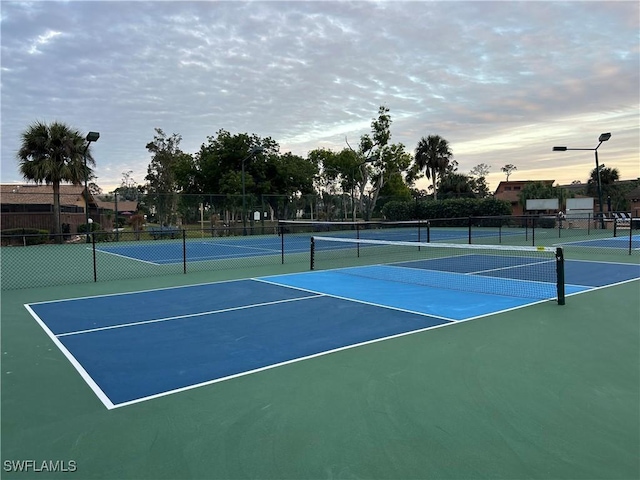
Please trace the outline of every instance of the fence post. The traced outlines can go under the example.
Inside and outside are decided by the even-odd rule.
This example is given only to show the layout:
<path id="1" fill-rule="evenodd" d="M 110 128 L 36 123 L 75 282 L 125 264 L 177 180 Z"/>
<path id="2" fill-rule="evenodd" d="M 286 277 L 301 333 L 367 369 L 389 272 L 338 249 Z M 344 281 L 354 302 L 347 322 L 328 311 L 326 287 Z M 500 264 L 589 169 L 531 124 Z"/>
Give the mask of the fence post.
<path id="1" fill-rule="evenodd" d="M 284 226 L 282 226 L 279 222 L 277 228 L 281 237 L 281 264 L 285 264 L 285 242 L 284 238 L 285 232 Z"/>
<path id="2" fill-rule="evenodd" d="M 535 246 L 535 231 L 536 227 L 537 217 L 532 217 L 532 246 Z"/>
<path id="3" fill-rule="evenodd" d="M 95 233 L 90 233 L 92 246 L 93 264 L 93 274 L 94 282 L 97 282 L 97 269 L 96 254 Z"/>

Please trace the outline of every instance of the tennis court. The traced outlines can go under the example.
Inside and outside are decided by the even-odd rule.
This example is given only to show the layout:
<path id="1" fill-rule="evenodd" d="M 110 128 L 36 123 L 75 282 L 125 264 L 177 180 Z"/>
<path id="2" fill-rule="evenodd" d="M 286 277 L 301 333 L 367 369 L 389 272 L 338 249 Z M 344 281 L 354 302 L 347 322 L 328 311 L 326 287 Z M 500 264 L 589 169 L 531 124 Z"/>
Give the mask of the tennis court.
<path id="1" fill-rule="evenodd" d="M 179 264 L 184 261 L 191 262 L 259 257 L 280 255 L 284 253 L 291 254 L 308 253 L 310 236 L 322 234 L 321 232 L 307 232 L 305 233 L 290 233 L 283 236 L 255 236 L 189 239 L 185 242 L 178 240 L 172 240 L 149 243 L 131 242 L 124 244 L 100 244 L 96 250 L 100 253 L 155 265 L 164 265 Z M 426 241 L 427 237 L 434 242 L 466 241 L 468 237 L 468 230 L 463 228 L 444 228 L 427 233 L 426 227 L 404 227 L 364 230 L 329 231 L 326 235 L 375 240 L 408 241 Z M 483 239 L 495 239 L 500 236 L 524 237 L 524 229 L 511 229 L 504 233 L 495 228 L 474 232 L 474 239 L 479 242 Z M 294 225 L 299 222 L 290 222 L 289 225 Z M 336 222 L 324 222 L 331 225 Z"/>
<path id="2" fill-rule="evenodd" d="M 640 250 L 640 235 L 634 235 L 632 236 L 594 239 L 574 241 L 568 241 L 561 244 L 574 247 L 601 248 L 614 249 L 626 249 L 630 248 L 633 250 Z"/>
<path id="3" fill-rule="evenodd" d="M 507 478 L 637 478 L 639 437 L 638 330 L 640 264 L 622 248 L 603 248 L 607 254 L 570 256 L 562 263 L 565 305 L 558 305 L 558 260 L 556 247 L 437 245 L 323 237 L 314 237 L 315 253 L 310 264 L 272 265 L 253 270 L 220 270 L 3 292 L 2 452 L 5 478 L 46 478 L 32 467 L 46 461 L 75 462 L 70 476 L 85 478 Z M 230 256 L 274 247 L 278 240 L 222 239 Z M 157 250 L 143 260 L 141 252 L 127 252 L 126 262 L 154 262 L 163 256 Z M 309 255 L 309 237 L 300 240 L 301 255 Z M 171 246 L 168 241 L 146 245 L 154 250 Z"/>
<path id="4" fill-rule="evenodd" d="M 113 408 L 293 362 L 364 344 L 515 309 L 554 298 L 556 285 L 552 279 L 537 278 L 536 271 L 545 263 L 550 272 L 556 272 L 552 261 L 531 256 L 520 256 L 514 265 L 512 257 L 465 254 L 462 258 L 449 256 L 408 262 L 293 274 L 159 290 L 28 304 L 27 309 L 74 366 L 107 408 Z M 567 267 L 566 295 L 571 295 L 595 288 L 640 279 L 640 265 L 599 264 L 596 271 L 592 263 L 573 261 Z M 144 311 L 137 310 L 135 305 L 145 305 Z M 88 317 L 87 311 L 98 313 Z"/>

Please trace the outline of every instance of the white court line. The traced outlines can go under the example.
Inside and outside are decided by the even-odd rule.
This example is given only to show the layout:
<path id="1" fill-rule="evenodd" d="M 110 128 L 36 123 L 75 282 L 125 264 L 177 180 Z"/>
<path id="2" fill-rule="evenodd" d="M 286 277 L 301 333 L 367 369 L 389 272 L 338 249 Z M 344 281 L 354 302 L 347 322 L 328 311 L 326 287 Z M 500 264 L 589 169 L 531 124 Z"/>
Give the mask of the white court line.
<path id="1" fill-rule="evenodd" d="M 322 293 L 311 296 L 280 300 L 247 305 L 203 312 L 175 316 L 129 323 L 108 326 L 57 334 L 57 337 L 62 337 L 115 329 L 142 325 L 169 321 L 224 313 L 266 306 L 286 303 L 322 297 Z"/>
<path id="2" fill-rule="evenodd" d="M 299 362 L 327 355 L 346 350 L 414 334 L 455 324 L 458 322 L 452 322 L 423 328 L 376 339 L 366 341 L 337 348 L 297 358 L 247 371 L 232 375 L 195 384 L 165 392 L 144 397 L 114 405 L 110 409 L 123 407 L 173 394 L 241 377 Z"/>
<path id="3" fill-rule="evenodd" d="M 34 305 L 65 302 L 72 301 L 108 297 L 132 295 L 143 293 L 149 293 L 159 291 L 199 287 L 220 284 L 247 281 L 251 279 L 243 278 L 242 279 L 224 280 L 209 282 L 205 282 L 193 284 L 163 287 L 133 291 L 105 294 L 92 295 L 81 297 L 74 297 L 63 299 L 34 302 L 29 303 L 29 305 Z"/>
<path id="4" fill-rule="evenodd" d="M 261 247 L 255 246 L 257 247 L 241 245 L 237 245 L 226 243 L 203 242 L 200 244 L 207 245 L 213 245 L 218 246 L 231 247 L 241 249 L 257 250 L 270 253 L 273 252 L 280 253 L 281 251 L 280 249 Z"/>
<path id="5" fill-rule="evenodd" d="M 63 344 L 39 317 L 27 303 L 24 306 L 53 342 L 60 350 L 78 372 L 98 398 L 105 406 L 108 410 L 115 408 L 115 406 L 101 388 L 97 384 L 88 373 Z"/>
<path id="6" fill-rule="evenodd" d="M 531 302 L 524 305 L 490 313 L 458 321 L 432 315 L 423 315 L 449 321 L 442 324 L 423 328 L 346 346 L 270 365 L 228 376 L 175 389 L 117 404 L 113 404 L 78 362 L 28 305 L 24 305 L 27 309 L 80 374 L 108 410 L 123 407 L 205 386 L 291 364 L 358 347 L 428 331 L 463 323 L 531 306 L 536 304 L 543 303 L 550 300 L 542 300 L 535 302 Z M 196 285 L 188 285 L 145 290 L 137 292 L 130 292 L 100 295 L 54 301 L 33 303 L 32 305 L 43 303 L 56 303 L 62 301 L 66 301 L 150 292 L 181 288 L 251 280 L 293 289 L 307 291 L 312 293 L 354 302 L 365 303 L 375 306 L 377 305 L 348 298 L 325 294 L 305 289 L 280 284 L 260 278 L 213 282 L 208 282 Z M 597 287 L 588 287 L 589 289 L 582 292 L 576 292 L 566 296 L 572 296 L 596 290 L 631 282 L 639 280 L 635 278 L 614 284 Z M 406 311 L 410 313 L 421 314 L 417 312 Z M 392 308 L 383 306 L 383 308 Z"/>
<path id="7" fill-rule="evenodd" d="M 132 260 L 147 264 L 158 266 L 163 265 L 158 263 L 157 263 L 140 259 L 135 257 L 130 256 L 116 253 L 105 250 L 102 250 L 98 248 L 96 248 L 96 252 L 98 252 L 106 254 L 125 259 Z"/>
<path id="8" fill-rule="evenodd" d="M 358 303 L 385 309 L 400 311 L 404 313 L 407 313 L 434 318 L 451 322 L 457 322 L 457 320 L 446 317 L 401 308 L 397 307 L 360 300 L 348 297 L 344 297 L 337 295 L 321 292 L 306 288 L 293 286 L 272 281 L 261 278 L 253 278 L 252 280 L 278 286 L 307 292 L 347 301 L 355 303 Z"/>

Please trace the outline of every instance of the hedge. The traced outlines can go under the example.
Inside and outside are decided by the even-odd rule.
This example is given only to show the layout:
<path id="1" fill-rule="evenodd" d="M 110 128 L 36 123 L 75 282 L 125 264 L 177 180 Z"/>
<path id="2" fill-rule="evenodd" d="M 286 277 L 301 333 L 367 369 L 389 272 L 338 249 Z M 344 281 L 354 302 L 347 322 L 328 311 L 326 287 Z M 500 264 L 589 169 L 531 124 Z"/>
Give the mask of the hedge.
<path id="1" fill-rule="evenodd" d="M 412 202 L 391 201 L 384 205 L 382 212 L 385 218 L 390 221 L 439 219 L 473 217 L 508 216 L 512 214 L 511 206 L 509 202 L 492 198 L 479 199 L 460 198 L 456 199 L 448 199 L 436 201 L 432 200 Z"/>
<path id="2" fill-rule="evenodd" d="M 49 231 L 40 229 L 30 228 L 15 228 L 11 229 L 7 229 L 0 232 L 0 237 L 1 235 L 3 245 L 8 245 L 12 243 L 18 243 L 28 245 L 34 245 L 47 243 L 49 238 Z"/>

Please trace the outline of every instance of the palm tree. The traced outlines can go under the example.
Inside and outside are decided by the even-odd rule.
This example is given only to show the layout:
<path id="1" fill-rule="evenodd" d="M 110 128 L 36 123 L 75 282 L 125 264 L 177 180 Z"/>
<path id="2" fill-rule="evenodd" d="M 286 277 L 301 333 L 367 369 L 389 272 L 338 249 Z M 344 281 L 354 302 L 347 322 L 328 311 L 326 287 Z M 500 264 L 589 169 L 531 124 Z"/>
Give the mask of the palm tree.
<path id="1" fill-rule="evenodd" d="M 88 166 L 85 172 L 84 159 L 85 151 L 88 164 L 95 165 L 84 136 L 64 123 L 56 122 L 49 124 L 37 121 L 31 125 L 21 134 L 21 145 L 17 155 L 19 162 L 19 171 L 27 181 L 32 181 L 39 184 L 44 183 L 53 187 L 54 223 L 54 234 L 60 234 L 60 183 L 65 182 L 70 182 L 77 186 L 83 183 L 85 176 L 89 177 L 92 173 Z"/>
<path id="2" fill-rule="evenodd" d="M 426 138 L 422 137 L 418 143 L 415 152 L 415 166 L 420 171 L 425 170 L 426 178 L 432 180 L 434 195 L 434 200 L 437 200 L 437 178 L 444 173 L 451 159 L 452 155 L 448 141 L 438 135 L 430 135 Z"/>

